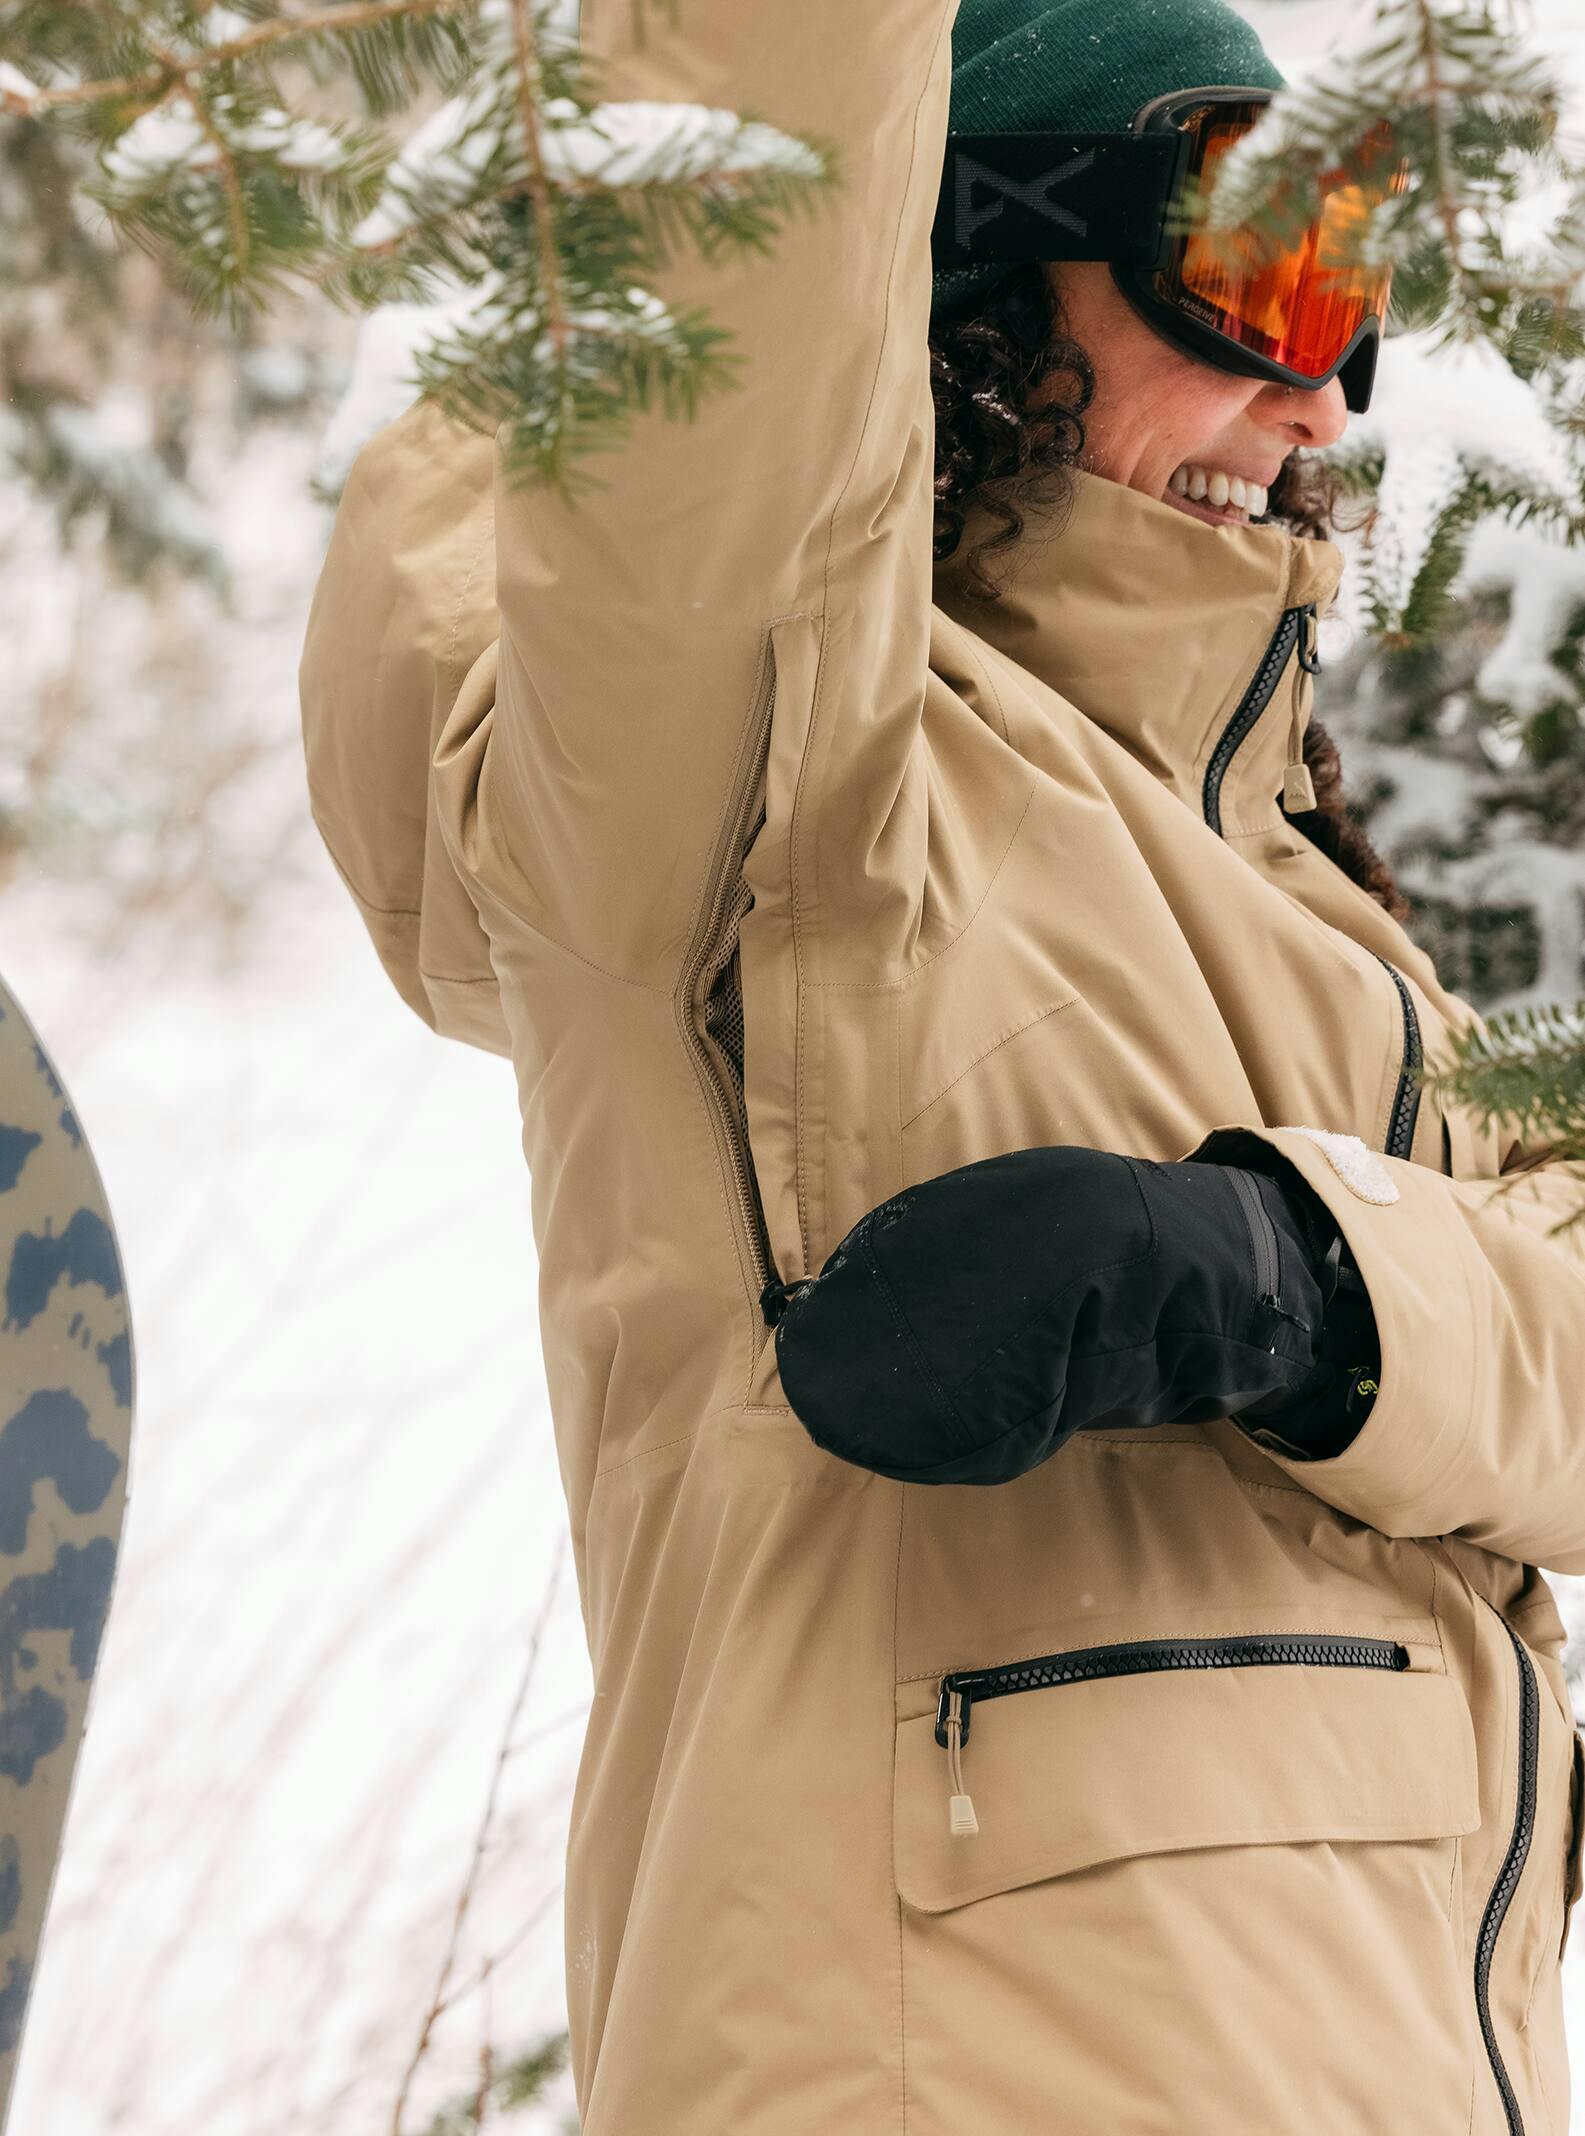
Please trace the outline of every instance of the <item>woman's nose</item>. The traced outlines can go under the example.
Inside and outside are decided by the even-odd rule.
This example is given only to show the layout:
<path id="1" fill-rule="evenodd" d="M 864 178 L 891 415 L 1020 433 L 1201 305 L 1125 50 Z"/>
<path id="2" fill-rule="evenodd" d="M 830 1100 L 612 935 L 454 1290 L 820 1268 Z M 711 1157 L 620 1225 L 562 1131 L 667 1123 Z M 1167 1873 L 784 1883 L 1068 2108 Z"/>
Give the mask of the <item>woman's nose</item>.
<path id="1" fill-rule="evenodd" d="M 1257 417 L 1269 427 L 1283 432 L 1288 446 L 1328 447 L 1341 439 L 1348 425 L 1349 413 L 1341 378 L 1333 378 L 1324 388 L 1313 390 L 1272 383 L 1258 395 Z"/>

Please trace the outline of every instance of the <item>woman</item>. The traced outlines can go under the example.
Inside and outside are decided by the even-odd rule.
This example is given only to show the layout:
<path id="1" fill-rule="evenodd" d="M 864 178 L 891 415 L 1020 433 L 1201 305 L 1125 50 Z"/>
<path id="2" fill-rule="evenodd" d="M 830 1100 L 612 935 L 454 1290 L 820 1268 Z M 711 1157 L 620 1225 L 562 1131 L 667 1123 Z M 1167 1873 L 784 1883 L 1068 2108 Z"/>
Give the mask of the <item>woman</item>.
<path id="1" fill-rule="evenodd" d="M 1239 20 L 1211 0 L 1143 0 L 1097 24 L 1083 0 L 804 0 L 742 20 L 733 0 L 697 0 L 638 44 L 628 0 L 584 0 L 606 92 L 748 107 L 838 141 L 846 188 L 751 268 L 669 267 L 667 299 L 707 306 L 752 356 L 743 385 L 686 426 L 647 419 L 577 507 L 492 482 L 494 445 L 421 404 L 370 443 L 348 483 L 310 623 L 301 679 L 314 811 L 397 986 L 436 1028 L 511 1055 L 518 1075 L 541 1261 L 540 1322 L 597 1684 L 568 1857 L 567 1960 L 580 2107 L 587 2136 L 1303 2131 L 1560 2130 L 1567 2118 L 1558 1957 L 1577 1877 L 1579 1774 L 1544 1566 L 1585 1571 L 1581 1234 L 1548 1236 L 1578 1188 L 1547 1170 L 1499 1204 L 1488 1182 L 1537 1155 L 1412 1091 L 1412 1057 L 1468 1020 L 1332 831 L 1289 821 L 1276 795 L 1304 803 L 1310 619 L 1332 599 L 1342 560 L 1329 544 L 1184 508 L 1179 467 L 1264 476 L 1341 425 L 1337 393 L 1273 393 L 1142 339 L 1094 272 L 1051 273 L 1097 381 L 1067 508 L 986 602 L 970 567 L 1006 517 L 941 471 L 949 551 L 936 563 L 930 245 L 956 64 L 1003 84 L 1002 130 L 1032 82 L 1041 126 L 1110 133 L 1167 91 L 1275 78 Z M 1167 1187 L 1247 1170 L 1295 1222 L 1276 1273 L 1324 1266 L 1328 1229 L 1357 1265 L 1381 1344 L 1380 1393 L 1339 1453 L 1227 1414 L 1084 1430 L 998 1487 L 920 1487 L 819 1449 L 790 1405 L 768 1317 L 814 1282 L 855 1227 L 966 1167 L 1052 1151 Z M 982 1205 L 941 1311 L 1007 1310 L 1008 1235 L 1047 1256 L 1068 1218 L 1062 1195 Z M 1310 1384 L 1315 1293 L 1279 1386 L 1237 1391 L 1282 1413 Z M 935 370 L 968 359 L 942 319 Z"/>

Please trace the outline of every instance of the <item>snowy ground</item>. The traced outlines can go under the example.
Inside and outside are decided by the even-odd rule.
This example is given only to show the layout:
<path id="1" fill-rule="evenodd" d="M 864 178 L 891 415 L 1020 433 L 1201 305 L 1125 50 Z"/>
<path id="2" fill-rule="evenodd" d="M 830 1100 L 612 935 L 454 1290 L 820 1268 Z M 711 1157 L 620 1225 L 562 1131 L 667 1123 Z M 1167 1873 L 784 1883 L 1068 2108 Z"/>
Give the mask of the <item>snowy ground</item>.
<path id="1" fill-rule="evenodd" d="M 432 1038 L 394 997 L 300 809 L 294 666 L 326 521 L 304 494 L 315 441 L 275 432 L 202 472 L 237 569 L 238 611 L 211 626 L 212 688 L 277 740 L 234 832 L 265 850 L 286 823 L 274 890 L 222 973 L 161 931 L 106 961 L 28 884 L 0 898 L 0 960 L 66 1072 L 108 1182 L 131 1275 L 141 1397 L 128 1534 L 11 2125 L 22 2136 L 382 2136 L 434 1982 L 523 1657 L 565 1529 L 537 1346 L 535 1265 L 509 1068 Z M 565 1566 L 459 1979 L 490 1975 L 444 2023 L 406 2128 L 473 2078 L 481 2038 L 509 2049 L 560 2023 L 558 1858 L 588 1670 Z M 1249 8 L 1285 59 L 1313 48 L 1335 19 L 1328 0 Z M 51 597 L 10 558 L 7 614 L 48 633 Z M 121 660 L 108 611 L 86 657 L 112 692 Z M 1585 1941 L 1574 1938 L 1569 1980 L 1585 2067 Z"/>
<path id="2" fill-rule="evenodd" d="M 565 1526 L 539 1360 L 534 1251 L 508 1064 L 436 1041 L 395 998 L 305 817 L 300 835 L 233 968 L 216 975 L 162 931 L 109 968 L 58 921 L 73 902 L 17 889 L 0 906 L 5 971 L 66 1073 L 107 1181 L 130 1274 L 141 1395 L 124 1552 L 10 2127 L 27 2135 L 382 2136 L 434 1982 L 523 1657 Z M 526 1927 L 528 1935 L 442 2028 L 420 2108 L 472 2081 L 483 2031 L 508 2049 L 560 2026 L 559 1855 L 588 1675 L 569 1567 L 563 1566 L 550 1634 L 513 1758 L 462 1983 Z M 302 816 L 293 670 L 326 516 L 300 496 L 312 444 L 275 433 L 225 465 L 225 532 L 243 584 L 222 686 L 259 703 L 292 746 L 263 771 L 244 835 L 274 837 L 275 803 Z"/>

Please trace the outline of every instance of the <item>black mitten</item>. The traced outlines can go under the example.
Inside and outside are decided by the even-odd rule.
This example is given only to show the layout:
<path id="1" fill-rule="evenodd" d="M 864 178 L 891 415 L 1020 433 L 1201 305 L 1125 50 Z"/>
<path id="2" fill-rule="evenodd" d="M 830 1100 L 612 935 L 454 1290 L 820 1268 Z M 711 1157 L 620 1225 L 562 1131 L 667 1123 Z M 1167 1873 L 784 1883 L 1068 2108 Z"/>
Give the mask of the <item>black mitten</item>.
<path id="1" fill-rule="evenodd" d="M 1325 1203 L 1311 1191 L 1296 1170 L 1257 1145 L 1251 1161 L 1280 1168 L 1247 1173 L 1278 1230 L 1288 1230 L 1320 1281 L 1323 1318 L 1313 1369 L 1295 1391 L 1265 1397 L 1237 1411 L 1237 1421 L 1257 1439 L 1298 1460 L 1325 1458 L 1345 1450 L 1371 1412 L 1380 1382 L 1380 1341 L 1365 1282 Z"/>
<path id="2" fill-rule="evenodd" d="M 1327 1416 L 1337 1367 L 1322 1343 L 1328 1288 L 1335 1294 L 1341 1259 L 1326 1260 L 1335 1232 L 1319 1199 L 1274 1178 L 1210 1162 L 1159 1163 L 1077 1146 L 1026 1149 L 960 1168 L 906 1190 L 861 1218 L 814 1279 L 789 1291 L 775 1337 L 783 1389 L 816 1443 L 841 1458 L 901 1481 L 1006 1482 L 1044 1461 L 1077 1430 L 1191 1422 L 1260 1409 L 1261 1425 L 1287 1437 Z"/>

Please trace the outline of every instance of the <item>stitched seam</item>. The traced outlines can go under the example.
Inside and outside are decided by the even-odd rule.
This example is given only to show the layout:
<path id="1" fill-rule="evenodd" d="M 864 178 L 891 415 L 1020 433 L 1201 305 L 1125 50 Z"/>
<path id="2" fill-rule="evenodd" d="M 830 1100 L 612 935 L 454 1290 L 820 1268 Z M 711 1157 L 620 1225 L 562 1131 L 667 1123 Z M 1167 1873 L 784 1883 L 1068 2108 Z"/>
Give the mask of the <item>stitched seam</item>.
<path id="1" fill-rule="evenodd" d="M 775 660 L 768 625 L 762 637 L 749 691 L 742 712 L 732 760 L 732 772 L 719 806 L 713 829 L 712 849 L 724 834 L 737 793 L 737 773 L 742 768 L 743 753 L 755 716 L 768 667 Z M 680 991 L 682 977 L 695 950 L 700 920 L 711 894 L 723 877 L 707 868 L 697 883 L 694 903 L 689 912 L 686 930 L 687 944 L 678 976 L 669 990 L 675 997 Z M 728 853 L 723 870 L 730 870 L 735 858 Z M 735 856 L 740 866 L 742 856 Z"/>
<path id="2" fill-rule="evenodd" d="M 513 926 L 566 956 L 586 970 L 621 985 L 670 999 L 676 994 L 676 983 L 648 981 L 605 967 L 526 918 L 517 910 L 509 910 L 508 916 Z M 690 931 L 696 921 L 705 886 L 701 886 L 690 920 Z M 420 915 L 401 912 L 396 916 L 415 917 Z"/>
<path id="3" fill-rule="evenodd" d="M 1074 993 L 1037 1011 L 1023 1022 L 991 1042 L 958 1071 L 949 1082 L 917 1108 L 916 1112 L 900 1121 L 904 1131 L 922 1118 L 924 1114 L 943 1099 L 972 1070 L 1018 1036 L 1075 1003 L 1080 997 Z M 899 1088 L 899 1113 L 901 1109 L 901 1092 Z M 899 1062 L 899 1084 L 901 1071 Z"/>
<path id="4" fill-rule="evenodd" d="M 1010 855 L 1039 787 L 1038 780 L 1031 788 L 1002 852 L 973 911 L 953 936 L 929 957 L 895 978 L 876 981 L 811 980 L 807 983 L 812 990 L 835 993 L 879 993 L 900 989 L 911 984 L 963 941 L 983 908 Z"/>
<path id="5" fill-rule="evenodd" d="M 958 628 L 963 633 L 965 661 L 977 676 L 989 698 L 993 701 L 1000 728 L 1000 739 L 1011 749 L 1010 728 L 1003 701 L 988 664 L 982 656 L 983 640 L 959 622 Z"/>
<path id="6" fill-rule="evenodd" d="M 896 1143 L 899 1179 L 906 1178 L 906 1168 L 902 1162 L 903 1137 L 906 1125 L 903 1119 L 903 1049 L 901 1033 L 900 1000 L 895 993 L 892 1001 L 891 1032 L 895 1064 L 896 1099 L 894 1117 L 896 1121 Z"/>
<path id="7" fill-rule="evenodd" d="M 566 943 L 514 914 L 512 923 L 542 944 L 564 955 L 587 971 L 618 984 L 669 1000 L 675 994 L 675 986 L 661 982 L 646 981 L 599 965 Z"/>
<path id="8" fill-rule="evenodd" d="M 801 826 L 801 804 L 825 679 L 826 635 L 823 611 L 808 725 L 803 740 L 788 818 L 787 855 L 790 930 L 793 965 L 794 1080 L 792 1118 L 794 1182 L 801 1264 L 806 1273 L 810 1266 L 805 1139 L 802 1114 L 807 1083 L 806 1066 L 807 1022 L 804 1005 L 803 901 L 798 849 Z M 829 596 L 830 560 L 836 513 L 847 486 L 846 482 L 833 509 L 828 535 L 823 591 Z M 860 445 L 869 420 L 867 413 L 860 435 Z"/>
<path id="9" fill-rule="evenodd" d="M 809 1260 L 808 1180 L 804 1142 L 797 1113 L 805 1083 L 806 1016 L 804 1011 L 803 906 L 799 863 L 805 782 L 821 712 L 826 679 L 827 638 L 822 630 L 809 722 L 794 788 L 789 831 L 790 900 L 796 998 L 794 1164 L 802 1259 L 806 1268 Z M 919 158 L 919 121 L 943 35 L 949 35 L 950 10 L 942 10 L 930 62 L 920 83 L 913 113 L 909 163 L 894 231 L 885 284 L 884 305 L 866 404 L 848 470 L 829 515 L 822 578 L 821 615 L 829 615 L 836 525 L 853 482 L 871 425 L 893 319 L 893 292 L 909 196 Z M 811 860 L 812 888 L 818 902 L 819 837 L 814 838 Z"/>
<path id="10" fill-rule="evenodd" d="M 1106 1359 L 1129 1356 L 1152 1349 L 1160 1336 L 1196 1336 L 1206 1334 L 1203 1327 L 1176 1327 L 1161 1322 L 1151 1336 L 1134 1343 L 1107 1349 L 1069 1350 L 1069 1362 L 1086 1363 Z M 1273 1354 L 1257 1342 L 1228 1337 L 1222 1338 L 1226 1348 L 1269 1358 Z M 982 1363 L 976 1363 L 955 1386 L 960 1386 L 977 1377 L 987 1364 L 1001 1354 L 1002 1345 Z M 1125 1262 L 1109 1264 L 1107 1268 L 1089 1272 L 1093 1274 L 1109 1273 L 1113 1268 L 1132 1266 L 1144 1256 L 1140 1254 Z M 1023 1323 L 1007 1340 L 1012 1341 L 1029 1327 L 1038 1314 Z M 1279 1363 L 1292 1363 L 1294 1370 L 1302 1374 L 1305 1369 L 1299 1362 L 1279 1359 Z M 1064 1291 L 1088 1277 L 1078 1276 L 1062 1287 Z M 1116 1430 L 1145 1429 L 1150 1427 L 1115 1426 Z M 1058 1291 L 1047 1304 L 1054 1303 L 1063 1293 Z"/>
<path id="11" fill-rule="evenodd" d="M 358 902 L 364 910 L 377 917 L 419 920 L 423 916 L 418 908 L 386 907 L 377 904 L 357 889 L 348 876 L 348 882 Z M 345 877 L 346 871 L 337 857 L 337 863 Z"/>
<path id="12" fill-rule="evenodd" d="M 448 700 L 453 702 L 462 679 L 460 675 L 453 679 L 452 670 L 459 642 L 462 616 L 467 597 L 473 585 L 487 547 L 493 547 L 495 528 L 495 508 L 492 490 L 480 541 L 459 586 L 450 632 L 442 661 L 441 672 Z"/>

